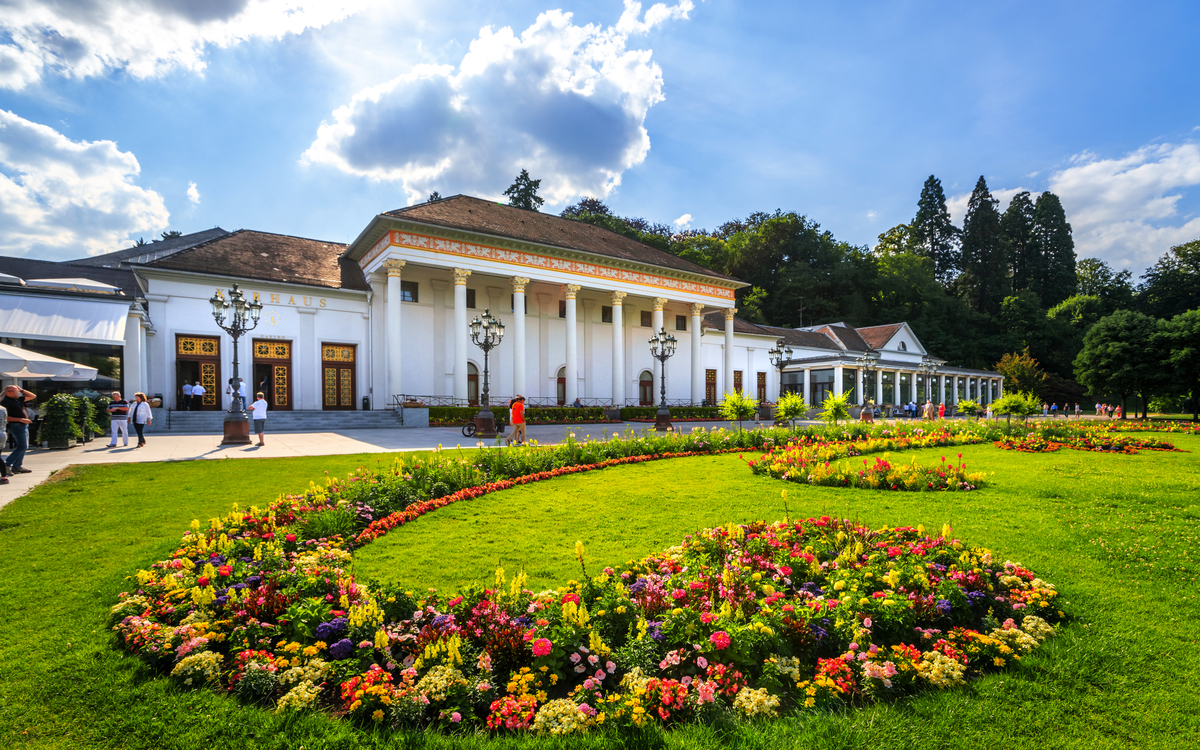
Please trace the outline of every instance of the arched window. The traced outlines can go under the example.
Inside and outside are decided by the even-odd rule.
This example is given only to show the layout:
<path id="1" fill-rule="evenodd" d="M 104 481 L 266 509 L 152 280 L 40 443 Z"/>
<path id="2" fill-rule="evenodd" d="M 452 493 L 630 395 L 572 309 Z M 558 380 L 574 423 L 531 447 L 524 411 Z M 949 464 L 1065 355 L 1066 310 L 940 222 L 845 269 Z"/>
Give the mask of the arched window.
<path id="1" fill-rule="evenodd" d="M 905 342 L 901 341 L 899 344 L 899 350 L 902 351 L 907 351 L 907 347 Z"/>
<path id="2" fill-rule="evenodd" d="M 467 390 L 468 400 L 471 406 L 477 406 L 479 403 L 479 377 L 477 367 L 472 363 L 468 362 L 467 367 Z"/>
<path id="3" fill-rule="evenodd" d="M 563 367 L 558 370 L 557 377 L 557 403 L 560 407 L 566 404 L 566 391 L 565 387 L 566 383 L 566 374 L 565 367 Z"/>
<path id="4" fill-rule="evenodd" d="M 643 406 L 652 406 L 654 403 L 654 383 L 652 371 L 647 370 L 642 372 L 639 378 L 639 404 Z"/>

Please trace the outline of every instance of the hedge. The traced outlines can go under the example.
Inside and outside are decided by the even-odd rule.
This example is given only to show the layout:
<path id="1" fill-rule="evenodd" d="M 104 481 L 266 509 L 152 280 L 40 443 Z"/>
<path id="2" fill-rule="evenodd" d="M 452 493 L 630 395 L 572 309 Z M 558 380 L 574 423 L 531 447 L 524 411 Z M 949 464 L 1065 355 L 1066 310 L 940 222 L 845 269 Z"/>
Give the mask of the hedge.
<path id="1" fill-rule="evenodd" d="M 691 418 L 721 420 L 719 407 L 688 407 L 677 406 L 668 407 L 672 418 L 685 419 Z M 621 420 L 644 419 L 655 419 L 659 407 L 653 406 L 644 407 L 625 407 L 621 409 Z"/>
<path id="2" fill-rule="evenodd" d="M 561 424 L 598 423 L 606 421 L 601 407 L 527 407 L 525 414 L 527 423 L 535 425 L 542 424 Z M 429 407 L 430 426 L 446 426 L 461 425 L 474 418 L 479 411 L 479 407 Z M 498 426 L 509 424 L 509 410 L 506 404 L 490 406 Z"/>

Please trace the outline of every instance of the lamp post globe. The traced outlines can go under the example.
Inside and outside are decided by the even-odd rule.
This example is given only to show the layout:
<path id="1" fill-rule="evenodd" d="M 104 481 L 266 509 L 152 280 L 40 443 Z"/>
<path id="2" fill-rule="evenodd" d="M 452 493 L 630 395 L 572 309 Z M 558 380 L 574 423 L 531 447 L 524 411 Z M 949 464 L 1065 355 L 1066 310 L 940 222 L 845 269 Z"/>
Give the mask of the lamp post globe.
<path id="1" fill-rule="evenodd" d="M 793 354 L 792 348 L 787 344 L 782 337 L 776 342 L 776 346 L 768 352 L 770 364 L 778 370 L 779 384 L 778 396 L 781 397 L 783 394 L 782 374 L 784 369 L 791 359 Z"/>
<path id="2" fill-rule="evenodd" d="M 483 314 L 475 318 L 468 326 L 472 341 L 484 351 L 483 384 L 480 405 L 480 409 L 475 418 L 477 437 L 490 439 L 497 437 L 494 415 L 490 409 L 489 354 L 502 340 L 504 332 L 504 325 L 499 319 L 491 315 L 489 309 L 485 308 Z"/>
<path id="3" fill-rule="evenodd" d="M 231 405 L 224 418 L 222 445 L 250 445 L 248 415 L 242 398 L 239 370 L 238 342 L 243 335 L 256 327 L 260 319 L 262 304 L 255 300 L 247 301 L 236 283 L 228 293 L 228 301 L 218 291 L 210 300 L 214 319 L 218 326 L 232 337 L 233 345 L 231 392 Z M 228 316 L 232 309 L 232 317 Z"/>
<path id="4" fill-rule="evenodd" d="M 665 389 L 666 361 L 675 353 L 677 346 L 677 340 L 666 332 L 662 327 L 659 332 L 649 339 L 649 343 L 652 356 L 660 362 L 661 379 L 660 388 L 660 406 L 656 413 L 655 430 L 660 431 L 667 431 L 673 429 L 670 412 L 665 401 Z"/>

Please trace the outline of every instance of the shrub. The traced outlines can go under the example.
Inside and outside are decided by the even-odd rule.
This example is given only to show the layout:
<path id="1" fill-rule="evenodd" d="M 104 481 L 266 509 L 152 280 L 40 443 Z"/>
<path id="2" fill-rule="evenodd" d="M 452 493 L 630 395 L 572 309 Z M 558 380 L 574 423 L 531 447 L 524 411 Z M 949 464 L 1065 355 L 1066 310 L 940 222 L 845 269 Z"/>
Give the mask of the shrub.
<path id="1" fill-rule="evenodd" d="M 58 394 L 47 401 L 44 411 L 44 421 L 41 428 L 40 435 L 41 439 L 52 445 L 63 445 L 72 440 L 82 438 L 82 431 L 77 421 L 78 405 L 73 397 L 67 394 Z"/>
<path id="2" fill-rule="evenodd" d="M 808 406 L 803 396 L 795 392 L 789 392 L 782 395 L 779 399 L 776 409 L 776 421 L 791 421 L 793 428 L 795 419 L 805 414 L 808 410 Z"/>
<path id="3" fill-rule="evenodd" d="M 758 401 L 742 393 L 734 391 L 725 393 L 725 397 L 720 407 L 720 413 L 722 417 L 730 421 L 737 421 L 741 430 L 743 420 L 753 417 L 757 410 Z"/>
<path id="4" fill-rule="evenodd" d="M 820 414 L 820 418 L 824 421 L 836 427 L 840 420 L 849 420 L 849 403 L 850 393 L 846 392 L 839 396 L 831 394 L 825 399 Z"/>

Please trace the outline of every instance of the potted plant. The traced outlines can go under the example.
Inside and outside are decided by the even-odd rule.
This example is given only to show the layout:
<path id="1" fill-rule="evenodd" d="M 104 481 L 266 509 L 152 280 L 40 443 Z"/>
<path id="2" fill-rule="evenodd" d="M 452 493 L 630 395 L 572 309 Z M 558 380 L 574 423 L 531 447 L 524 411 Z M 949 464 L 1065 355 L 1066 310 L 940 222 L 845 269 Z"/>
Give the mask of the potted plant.
<path id="1" fill-rule="evenodd" d="M 39 436 L 47 447 L 53 449 L 66 449 L 74 446 L 76 440 L 82 437 L 82 431 L 76 421 L 78 406 L 74 398 L 67 394 L 58 394 L 47 401 L 44 410 L 44 419 Z"/>

